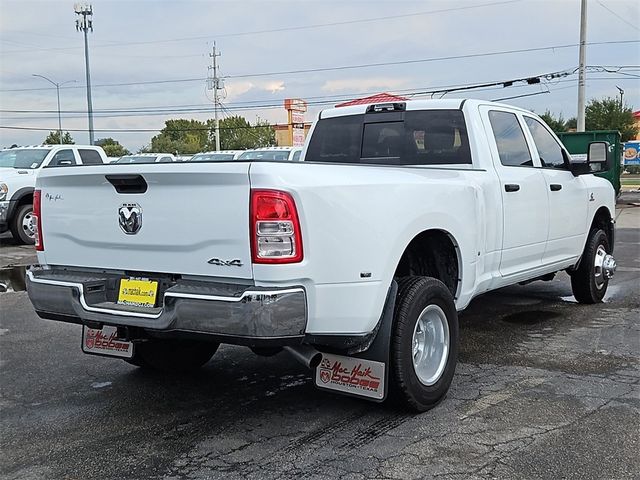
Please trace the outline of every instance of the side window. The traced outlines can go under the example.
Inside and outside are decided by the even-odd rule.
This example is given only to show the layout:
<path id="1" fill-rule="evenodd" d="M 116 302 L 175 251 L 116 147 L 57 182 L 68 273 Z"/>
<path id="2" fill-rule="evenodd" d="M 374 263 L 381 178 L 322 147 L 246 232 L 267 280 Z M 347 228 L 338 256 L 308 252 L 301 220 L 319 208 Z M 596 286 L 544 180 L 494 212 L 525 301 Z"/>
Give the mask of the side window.
<path id="1" fill-rule="evenodd" d="M 530 152 L 528 148 L 524 134 L 515 114 L 507 112 L 497 111 L 489 111 L 489 118 L 496 142 L 500 160 L 502 165 L 509 166 L 524 166 L 533 167 L 533 163 Z"/>
<path id="2" fill-rule="evenodd" d="M 297 151 L 293 153 L 292 161 L 299 161 L 300 157 L 302 152 L 301 151 Z"/>
<path id="3" fill-rule="evenodd" d="M 56 153 L 51 160 L 48 165 L 48 166 L 52 167 L 63 166 L 75 165 L 76 161 L 74 155 L 73 150 L 69 149 L 61 150 Z"/>
<path id="4" fill-rule="evenodd" d="M 172 161 L 171 157 L 162 157 L 159 161 L 159 163 L 171 163 Z"/>
<path id="5" fill-rule="evenodd" d="M 98 152 L 94 150 L 84 149 L 79 149 L 79 154 L 83 164 L 103 164 L 102 158 Z"/>
<path id="6" fill-rule="evenodd" d="M 405 115 L 403 144 L 404 148 L 402 164 L 411 165 L 471 164 L 472 160 L 464 115 L 460 110 L 428 110 L 426 111 L 408 111 Z"/>
<path id="7" fill-rule="evenodd" d="M 539 154 L 542 167 L 565 169 L 567 168 L 561 147 L 548 130 L 537 120 L 531 117 L 524 116 L 525 122 L 532 135 Z"/>

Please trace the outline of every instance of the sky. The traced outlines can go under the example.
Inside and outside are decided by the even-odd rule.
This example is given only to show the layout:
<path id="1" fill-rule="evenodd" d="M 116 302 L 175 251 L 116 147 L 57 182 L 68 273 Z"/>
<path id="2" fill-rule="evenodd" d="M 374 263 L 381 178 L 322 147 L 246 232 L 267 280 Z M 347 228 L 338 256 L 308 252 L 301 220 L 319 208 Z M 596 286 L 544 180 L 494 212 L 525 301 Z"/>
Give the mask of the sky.
<path id="1" fill-rule="evenodd" d="M 565 118 L 576 117 L 580 0 L 545 0 L 303 1 L 237 0 L 233 1 L 97 0 L 92 3 L 94 30 L 88 34 L 95 138 L 113 137 L 133 152 L 146 145 L 169 118 L 213 119 L 212 92 L 207 90 L 206 79 L 214 41 L 219 52 L 220 73 L 224 78 L 224 116 L 238 114 L 253 122 L 258 118 L 274 124 L 287 122 L 284 98 L 303 98 L 310 104 L 305 120 L 312 121 L 320 110 L 344 101 L 384 91 L 416 98 L 431 98 L 433 91 L 454 86 L 503 82 L 557 73 L 561 76 L 543 76 L 540 83 L 515 82 L 512 87 L 494 86 L 471 91 L 446 93 L 446 97 L 498 100 L 541 113 L 548 110 Z M 88 143 L 88 127 L 83 34 L 76 31 L 73 1 L 0 0 L 0 146 L 39 144 L 58 124 L 56 88 L 35 74 L 45 76 L 58 83 L 69 82 L 60 88 L 62 130 L 70 130 L 76 143 Z M 635 110 L 640 109 L 640 2 L 633 0 L 587 0 L 587 100 L 619 96 L 618 86 L 624 90 L 624 102 Z"/>

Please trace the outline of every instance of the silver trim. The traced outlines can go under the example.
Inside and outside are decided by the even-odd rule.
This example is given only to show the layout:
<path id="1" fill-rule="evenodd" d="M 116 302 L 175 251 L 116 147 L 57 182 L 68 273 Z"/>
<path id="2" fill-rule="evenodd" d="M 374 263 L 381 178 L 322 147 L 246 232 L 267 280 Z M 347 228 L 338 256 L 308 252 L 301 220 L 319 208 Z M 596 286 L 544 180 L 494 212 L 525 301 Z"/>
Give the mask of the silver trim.
<path id="1" fill-rule="evenodd" d="M 83 285 L 80 283 L 38 278 L 29 269 L 26 273 L 31 282 L 49 285 L 77 288 L 80 294 L 79 299 L 83 309 L 91 312 L 100 313 L 108 313 L 113 315 L 153 319 L 157 319 L 164 313 L 164 298 L 168 297 L 181 298 L 185 298 L 197 300 L 230 302 L 231 303 L 239 303 L 249 297 L 253 300 L 258 300 L 254 297 L 267 297 L 276 296 L 293 293 L 305 293 L 301 287 L 278 290 L 267 290 L 263 291 L 253 290 L 246 290 L 240 297 L 235 297 L 174 292 L 165 292 L 163 300 L 163 306 L 160 312 L 156 314 L 150 314 L 94 307 L 87 304 L 84 295 Z"/>

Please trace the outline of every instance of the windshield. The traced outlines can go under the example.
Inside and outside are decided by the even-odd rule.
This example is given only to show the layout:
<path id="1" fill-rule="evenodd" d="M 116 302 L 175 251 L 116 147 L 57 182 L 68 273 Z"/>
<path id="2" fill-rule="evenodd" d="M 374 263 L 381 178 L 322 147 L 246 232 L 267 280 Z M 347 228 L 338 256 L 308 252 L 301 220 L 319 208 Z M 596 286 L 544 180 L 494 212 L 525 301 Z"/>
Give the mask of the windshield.
<path id="1" fill-rule="evenodd" d="M 49 149 L 12 149 L 8 150 L 0 151 L 0 167 L 8 168 L 12 168 L 35 169 L 39 167 L 44 159 L 50 151 Z"/>
<path id="2" fill-rule="evenodd" d="M 249 151 L 242 154 L 239 158 L 239 160 L 259 160 L 268 161 L 272 160 L 279 161 L 284 161 L 288 160 L 289 155 L 289 151 Z"/>
<path id="3" fill-rule="evenodd" d="M 137 164 L 148 163 L 155 163 L 157 156 L 133 155 L 129 156 L 124 156 L 118 159 L 115 163 L 127 164 L 131 164 L 133 163 Z"/>
<path id="4" fill-rule="evenodd" d="M 198 154 L 192 157 L 189 161 L 197 162 L 214 161 L 226 161 L 234 159 L 234 153 L 212 153 L 210 154 Z"/>

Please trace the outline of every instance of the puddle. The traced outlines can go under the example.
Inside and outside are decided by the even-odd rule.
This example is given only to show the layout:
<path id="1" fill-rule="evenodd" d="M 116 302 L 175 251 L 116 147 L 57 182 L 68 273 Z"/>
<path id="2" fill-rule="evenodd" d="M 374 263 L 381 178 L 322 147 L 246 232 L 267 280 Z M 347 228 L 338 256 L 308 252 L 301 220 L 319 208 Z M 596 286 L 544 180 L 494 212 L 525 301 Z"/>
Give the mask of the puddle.
<path id="1" fill-rule="evenodd" d="M 0 268 L 0 293 L 5 292 L 26 291 L 26 266 L 17 266 L 13 267 Z"/>
<path id="2" fill-rule="evenodd" d="M 502 318 L 502 321 L 514 324 L 533 325 L 541 323 L 561 316 L 561 314 L 557 312 L 540 310 L 530 311 L 520 312 L 508 315 Z"/>

